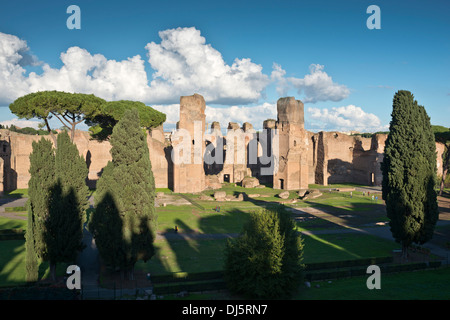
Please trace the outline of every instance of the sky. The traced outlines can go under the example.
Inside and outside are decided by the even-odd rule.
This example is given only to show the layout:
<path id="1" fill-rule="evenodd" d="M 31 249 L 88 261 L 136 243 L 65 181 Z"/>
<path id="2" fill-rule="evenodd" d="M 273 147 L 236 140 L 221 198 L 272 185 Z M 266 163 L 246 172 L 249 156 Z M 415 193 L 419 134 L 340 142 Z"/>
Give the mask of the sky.
<path id="1" fill-rule="evenodd" d="M 230 122 L 249 122 L 259 130 L 266 118 L 276 119 L 276 102 L 281 97 L 292 96 L 304 103 L 305 129 L 312 131 L 351 131 L 368 132 L 387 131 L 391 117 L 393 95 L 399 90 L 411 91 L 418 103 L 424 106 L 433 124 L 450 127 L 450 2 L 442 0 L 418 1 L 377 1 L 373 0 L 323 1 L 280 0 L 276 1 L 219 1 L 95 1 L 91 0 L 45 1 L 1 1 L 0 6 L 0 124 L 37 127 L 38 119 L 19 119 L 9 111 L 9 104 L 19 97 L 32 92 L 47 90 L 92 93 L 106 100 L 129 100 L 140 101 L 167 114 L 165 130 L 173 128 L 179 117 L 179 97 L 196 93 L 204 96 L 206 103 L 206 122 L 219 121 L 223 129 Z M 74 20 L 74 11 L 66 11 L 71 4 L 80 8 L 79 19 Z M 373 20 L 375 11 L 366 11 L 371 4 L 379 7 L 379 20 Z M 368 29 L 368 21 L 379 22 L 380 29 Z M 68 23 L 79 22 L 80 29 L 69 29 Z"/>

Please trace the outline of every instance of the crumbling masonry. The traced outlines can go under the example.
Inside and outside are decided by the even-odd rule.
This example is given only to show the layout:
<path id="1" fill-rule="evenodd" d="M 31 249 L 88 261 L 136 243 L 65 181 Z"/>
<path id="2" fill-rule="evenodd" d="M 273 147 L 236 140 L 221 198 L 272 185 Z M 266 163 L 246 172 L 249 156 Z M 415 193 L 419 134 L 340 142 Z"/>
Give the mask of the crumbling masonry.
<path id="1" fill-rule="evenodd" d="M 242 127 L 235 123 L 228 123 L 227 134 L 223 135 L 218 122 L 213 122 L 210 128 L 205 131 L 205 101 L 201 95 L 180 97 L 180 118 L 175 133 L 165 133 L 162 126 L 150 130 L 147 139 L 155 182 L 157 188 L 169 188 L 178 193 L 194 193 L 209 189 L 218 189 L 223 182 L 241 183 L 252 186 L 260 184 L 268 184 L 277 189 L 294 190 L 305 189 L 311 184 L 356 183 L 366 185 L 381 185 L 381 175 L 380 164 L 383 159 L 384 145 L 387 135 L 377 133 L 371 138 L 351 136 L 338 132 L 310 132 L 304 129 L 304 107 L 302 102 L 292 97 L 280 98 L 277 103 L 278 120 L 265 120 L 262 132 L 256 132 L 250 123 L 244 123 Z M 0 192 L 27 188 L 30 177 L 29 170 L 29 156 L 32 151 L 32 143 L 42 137 L 21 134 L 2 129 L 0 135 Z M 107 163 L 111 159 L 109 142 L 100 142 L 91 139 L 88 132 L 76 131 L 74 141 L 86 161 L 89 171 L 87 183 L 93 187 Z M 444 145 L 436 142 L 438 173 L 441 169 Z M 248 184 L 249 178 L 253 182 Z"/>

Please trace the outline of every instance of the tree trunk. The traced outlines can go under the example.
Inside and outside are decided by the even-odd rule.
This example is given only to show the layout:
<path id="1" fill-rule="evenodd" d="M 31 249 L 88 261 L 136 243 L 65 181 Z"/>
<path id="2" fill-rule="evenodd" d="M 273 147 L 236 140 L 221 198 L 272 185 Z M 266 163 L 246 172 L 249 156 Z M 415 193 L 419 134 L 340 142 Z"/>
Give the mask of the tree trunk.
<path id="1" fill-rule="evenodd" d="M 128 269 L 129 280 L 134 280 L 134 266 L 132 266 L 133 267 L 130 267 L 129 271 Z"/>
<path id="2" fill-rule="evenodd" d="M 52 131 L 49 125 L 47 118 L 45 118 L 44 121 L 47 128 L 47 130 L 49 133 L 54 142 L 55 148 L 57 145 L 57 139 L 55 135 Z"/>
<path id="3" fill-rule="evenodd" d="M 443 174 L 441 180 L 439 194 L 439 196 L 442 196 L 443 191 L 444 187 L 445 180 L 448 170 L 448 168 L 445 168 L 443 172 Z"/>
<path id="4" fill-rule="evenodd" d="M 76 124 L 72 123 L 71 136 L 71 141 L 74 142 L 75 132 L 75 125 Z"/>
<path id="5" fill-rule="evenodd" d="M 56 282 L 56 263 L 50 262 L 50 272 L 51 280 L 54 282 Z"/>
<path id="6" fill-rule="evenodd" d="M 408 248 L 410 246 L 404 243 L 402 245 L 402 259 L 406 261 L 408 260 Z"/>

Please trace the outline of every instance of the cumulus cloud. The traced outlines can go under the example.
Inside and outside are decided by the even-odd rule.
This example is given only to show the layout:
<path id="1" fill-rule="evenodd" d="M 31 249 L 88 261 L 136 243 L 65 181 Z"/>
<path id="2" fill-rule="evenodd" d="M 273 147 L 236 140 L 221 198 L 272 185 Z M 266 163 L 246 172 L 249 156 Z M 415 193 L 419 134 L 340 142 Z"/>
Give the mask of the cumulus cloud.
<path id="1" fill-rule="evenodd" d="M 5 34 L 0 32 L 0 104 L 9 102 L 24 94 L 28 93 L 28 88 L 25 82 L 25 70 L 23 67 L 24 61 L 28 56 L 24 54 L 28 52 L 28 48 L 26 42 L 13 35 Z"/>
<path id="2" fill-rule="evenodd" d="M 31 127 L 35 129 L 38 129 L 38 125 L 42 122 L 39 121 L 29 120 L 14 118 L 14 119 L 2 121 L 0 123 L 1 125 L 11 127 L 9 126 L 13 125 L 20 128 Z"/>
<path id="3" fill-rule="evenodd" d="M 324 70 L 324 66 L 317 64 L 311 64 L 309 68 L 311 72 L 303 78 L 289 77 L 285 77 L 286 71 L 278 64 L 274 63 L 271 76 L 271 80 L 277 83 L 277 93 L 281 96 L 285 96 L 290 89 L 295 89 L 299 94 L 304 96 L 300 99 L 306 103 L 315 103 L 319 101 L 339 101 L 348 97 L 350 90 L 344 85 L 339 84 L 333 81 L 331 76 L 328 75 Z"/>
<path id="4" fill-rule="evenodd" d="M 305 95 L 304 102 L 309 102 L 314 103 L 318 101 L 325 101 L 329 100 L 334 101 L 339 101 L 348 97 L 350 91 L 345 85 L 341 85 L 333 82 L 332 77 L 323 71 L 324 67 L 323 65 L 313 64 L 310 67 L 310 73 L 301 79 L 291 77 L 287 79 L 297 91 L 299 94 L 304 93 Z"/>
<path id="5" fill-rule="evenodd" d="M 33 72 L 29 76 L 27 80 L 30 92 L 46 90 L 58 90 L 70 92 L 75 92 L 92 93 L 107 100 L 119 100 L 123 99 L 134 100 L 142 100 L 146 98 L 147 88 L 147 76 L 144 66 L 144 60 L 138 55 L 123 61 L 108 60 L 102 54 L 90 54 L 87 50 L 77 47 L 72 47 L 60 55 L 63 66 L 59 69 L 52 68 L 47 64 L 43 64 L 43 72 L 40 76 Z"/>
<path id="6" fill-rule="evenodd" d="M 152 109 L 153 108 L 157 110 L 166 114 L 166 120 L 164 124 L 170 124 L 174 125 L 179 121 L 180 109 L 180 105 L 178 104 L 169 104 L 165 105 L 152 105 Z"/>
<path id="7" fill-rule="evenodd" d="M 286 96 L 289 89 L 289 84 L 287 79 L 285 78 L 286 72 L 279 64 L 275 63 L 273 63 L 273 70 L 271 74 L 271 81 L 276 82 L 277 82 L 277 85 L 276 90 L 279 96 Z"/>
<path id="8" fill-rule="evenodd" d="M 206 122 L 210 125 L 215 121 L 219 121 L 222 129 L 227 128 L 229 122 L 235 122 L 241 125 L 245 122 L 251 123 L 255 129 L 262 129 L 263 121 L 267 119 L 277 119 L 277 109 L 275 104 L 265 103 L 255 106 L 241 106 L 219 107 L 212 107 L 207 105 L 205 110 Z M 154 105 L 152 107 L 166 114 L 166 120 L 165 124 L 169 124 L 173 127 L 179 120 L 179 104 L 172 104 L 168 105 Z"/>
<path id="9" fill-rule="evenodd" d="M 206 117 L 206 122 L 211 123 L 214 121 L 220 121 L 221 128 L 226 128 L 229 122 L 235 122 L 241 125 L 245 122 L 251 123 L 255 129 L 262 129 L 263 121 L 267 119 L 277 119 L 277 109 L 275 104 L 265 103 L 257 106 L 246 107 L 248 106 L 234 106 L 223 108 L 215 107 L 215 108 L 207 106 L 205 111 Z"/>
<path id="10" fill-rule="evenodd" d="M 228 104 L 248 104 L 259 100 L 270 81 L 269 77 L 262 73 L 262 66 L 254 63 L 248 58 L 240 59 L 236 58 L 231 65 L 226 64 L 220 53 L 210 45 L 196 28 L 179 28 L 160 31 L 161 43 L 151 42 L 145 47 L 148 51 L 148 61 L 154 71 L 150 84 L 145 69 L 145 62 L 139 55 L 120 61 L 111 60 L 100 54 L 91 54 L 85 49 L 73 46 L 59 56 L 64 66 L 60 68 L 53 68 L 46 63 L 42 63 L 42 74 L 32 72 L 27 76 L 23 64 L 36 64 L 36 59 L 29 54 L 26 42 L 13 35 L 0 33 L 0 103 L 9 103 L 21 95 L 41 90 L 60 90 L 70 92 L 92 93 L 108 100 L 130 99 L 143 101 L 147 103 L 176 103 L 181 95 L 202 94 L 209 103 Z"/>
<path id="11" fill-rule="evenodd" d="M 386 125 L 382 125 L 380 120 L 376 115 L 363 111 L 362 108 L 352 105 L 348 105 L 348 106 L 334 107 L 330 109 L 322 109 L 310 107 L 307 110 L 309 129 L 314 129 L 326 131 L 347 131 L 354 130 L 362 132 L 373 132 L 387 130 L 388 126 Z"/>
<path id="12" fill-rule="evenodd" d="M 262 66 L 254 63 L 248 58 L 240 59 L 236 58 L 231 66 L 226 64 L 220 52 L 213 48 L 210 44 L 206 44 L 205 38 L 201 36 L 200 31 L 193 28 L 183 28 L 171 29 L 159 32 L 161 43 L 150 42 L 146 47 L 148 51 L 148 61 L 155 72 L 151 81 L 149 93 L 151 100 L 161 103 L 171 103 L 181 95 L 187 95 L 195 92 L 203 95 L 208 103 L 217 104 L 245 104 L 258 101 L 262 96 L 263 91 L 270 81 L 268 76 L 262 73 Z"/>
<path id="13" fill-rule="evenodd" d="M 118 100 L 125 99 L 141 101 L 167 114 L 167 124 L 174 124 L 179 120 L 179 97 L 196 93 L 202 94 L 208 104 L 229 106 L 222 108 L 207 107 L 207 121 L 219 120 L 224 128 L 230 122 L 250 122 L 256 127 L 261 127 L 263 119 L 276 118 L 276 108 L 273 104 L 265 103 L 256 107 L 242 106 L 257 103 L 264 96 L 267 85 L 276 83 L 279 96 L 286 96 L 289 89 L 295 89 L 306 97 L 300 98 L 305 102 L 312 102 L 329 100 L 338 101 L 348 96 L 349 90 L 343 85 L 335 83 L 325 71 L 323 65 L 311 65 L 309 74 L 302 78 L 286 77 L 286 71 L 278 64 L 274 62 L 270 74 L 264 74 L 261 65 L 254 63 L 250 58 L 237 58 L 230 64 L 225 62 L 220 52 L 213 48 L 195 27 L 163 30 L 159 34 L 161 41 L 148 43 L 145 47 L 147 54 L 147 60 L 138 55 L 119 61 L 109 59 L 98 53 L 93 54 L 82 48 L 74 46 L 59 54 L 63 66 L 55 68 L 46 63 L 41 62 L 31 53 L 25 41 L 13 35 L 0 33 L 0 105 L 7 105 L 19 97 L 31 92 L 46 90 L 57 90 L 71 92 L 92 93 L 107 100 Z M 26 65 L 40 66 L 40 72 L 26 72 Z M 152 70 L 148 75 L 145 68 L 148 62 Z"/>

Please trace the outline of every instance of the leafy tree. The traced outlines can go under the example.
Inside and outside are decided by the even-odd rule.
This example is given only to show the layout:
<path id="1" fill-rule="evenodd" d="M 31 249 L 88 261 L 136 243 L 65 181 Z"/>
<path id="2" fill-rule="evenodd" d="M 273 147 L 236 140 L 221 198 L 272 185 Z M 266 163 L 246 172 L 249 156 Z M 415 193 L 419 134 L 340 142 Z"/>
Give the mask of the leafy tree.
<path id="1" fill-rule="evenodd" d="M 403 257 L 407 258 L 407 249 L 413 243 L 423 244 L 431 239 L 438 216 L 438 211 L 435 187 L 436 179 L 436 154 L 434 137 L 429 118 L 423 106 L 420 106 L 409 91 L 399 91 L 394 95 L 392 117 L 388 138 L 385 143 L 384 158 L 381 167 L 383 176 L 382 187 L 382 196 L 386 203 L 387 216 L 390 220 L 390 228 L 395 239 L 402 244 Z"/>
<path id="2" fill-rule="evenodd" d="M 303 243 L 299 233 L 294 230 L 294 223 L 289 213 L 284 210 L 274 211 L 264 210 L 252 213 L 249 221 L 245 226 L 240 236 L 232 240 L 228 240 L 225 251 L 225 277 L 228 287 L 232 292 L 254 298 L 287 298 L 296 291 L 302 279 L 302 267 Z"/>
<path id="3" fill-rule="evenodd" d="M 155 128 L 162 124 L 166 119 L 166 115 L 148 106 L 141 102 L 124 100 L 114 101 L 104 103 L 99 113 L 88 121 L 88 125 L 91 125 L 90 132 L 93 137 L 99 140 L 107 140 L 111 135 L 114 127 L 123 116 L 126 110 L 137 109 L 139 114 L 140 124 L 141 128 Z"/>
<path id="4" fill-rule="evenodd" d="M 56 144 L 56 137 L 50 127 L 48 120 L 55 116 L 71 133 L 72 142 L 74 138 L 76 125 L 99 114 L 101 106 L 106 101 L 91 94 L 71 93 L 56 91 L 41 91 L 28 94 L 17 99 L 9 106 L 11 111 L 20 118 L 27 118 L 25 119 L 37 118 L 43 120 L 48 131 Z"/>
<path id="5" fill-rule="evenodd" d="M 74 262 L 77 253 L 83 249 L 82 238 L 82 233 L 86 210 L 89 206 L 88 201 L 89 190 L 85 182 L 88 174 L 88 170 L 84 159 L 80 154 L 75 144 L 71 142 L 67 132 L 58 134 L 57 141 L 57 147 L 55 157 L 55 174 L 56 184 L 50 189 L 50 197 L 48 205 L 49 211 L 49 216 L 46 222 L 46 233 L 45 237 L 47 245 L 48 255 L 47 259 L 50 263 L 50 269 L 53 280 L 55 278 L 55 268 L 57 263 L 62 262 Z"/>
<path id="6" fill-rule="evenodd" d="M 49 215 L 49 210 L 48 206 L 50 195 L 50 190 L 55 182 L 55 156 L 53 146 L 51 141 L 42 138 L 32 144 L 32 152 L 30 155 L 30 165 L 29 172 L 31 176 L 28 185 L 28 189 L 29 197 L 27 206 L 28 210 L 28 226 L 26 236 L 26 248 L 27 252 L 26 261 L 27 277 L 28 281 L 33 281 L 37 280 L 37 258 L 47 260 L 47 245 L 45 239 L 46 228 L 45 223 Z"/>
<path id="7" fill-rule="evenodd" d="M 98 245 L 99 251 L 105 261 L 112 267 L 122 270 L 122 276 L 126 271 L 132 280 L 134 265 L 139 260 L 146 261 L 152 257 L 154 253 L 153 241 L 155 236 L 156 224 L 156 216 L 154 207 L 155 187 L 145 132 L 141 131 L 138 109 L 125 110 L 122 118 L 114 128 L 110 141 L 112 160 L 106 167 L 97 183 L 96 204 L 96 209 L 90 218 L 89 229 L 93 234 Z M 114 221 L 116 226 L 110 226 L 104 221 Z M 121 242 L 117 241 L 111 242 L 107 239 L 121 239 Z M 110 250 L 111 245 L 118 249 L 113 252 Z"/>

